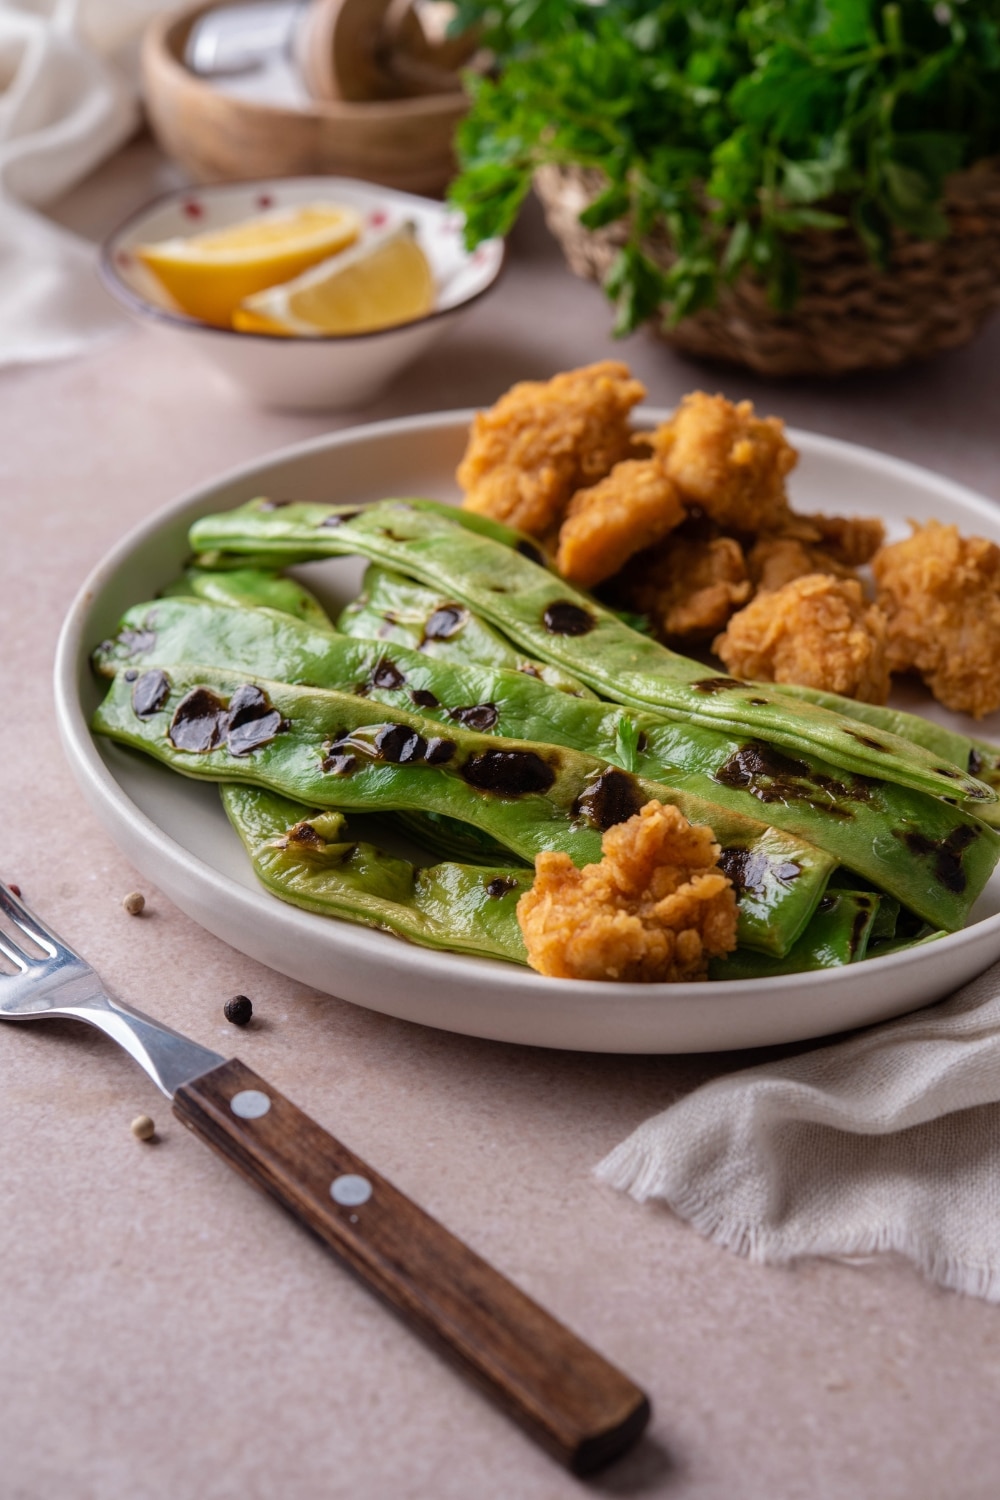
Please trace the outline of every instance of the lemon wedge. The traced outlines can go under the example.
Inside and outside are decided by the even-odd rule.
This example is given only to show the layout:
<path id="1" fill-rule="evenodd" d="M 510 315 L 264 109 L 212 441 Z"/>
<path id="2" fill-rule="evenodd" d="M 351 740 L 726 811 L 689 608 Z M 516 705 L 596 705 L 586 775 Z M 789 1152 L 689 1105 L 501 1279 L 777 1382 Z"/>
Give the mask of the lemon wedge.
<path id="1" fill-rule="evenodd" d="M 139 246 L 135 252 L 184 312 L 211 324 L 230 327 L 234 309 L 246 298 L 263 289 L 291 279 L 356 241 L 363 225 L 360 215 L 348 206 L 320 202 L 275 210 L 221 229 Z"/>
<path id="2" fill-rule="evenodd" d="M 434 307 L 435 289 L 431 268 L 415 237 L 412 225 L 406 225 L 344 251 L 283 285 L 275 286 L 248 297 L 233 315 L 233 326 L 242 331 L 298 336 L 343 335 L 366 333 L 413 321 L 429 313 Z"/>

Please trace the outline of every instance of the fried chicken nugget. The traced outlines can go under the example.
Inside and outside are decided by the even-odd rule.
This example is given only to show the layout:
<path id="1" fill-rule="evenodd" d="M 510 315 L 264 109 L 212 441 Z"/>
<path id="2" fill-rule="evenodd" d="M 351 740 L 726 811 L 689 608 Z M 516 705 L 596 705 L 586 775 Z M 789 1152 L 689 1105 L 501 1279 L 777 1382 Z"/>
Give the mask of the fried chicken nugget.
<path id="1" fill-rule="evenodd" d="M 716 639 L 712 648 L 735 677 L 792 683 L 838 693 L 865 702 L 884 704 L 888 695 L 889 675 L 886 620 L 879 607 L 867 604 L 858 581 L 811 573 L 794 580 L 774 592 L 758 594 L 747 607 L 732 617 L 725 633 Z"/>
<path id="2" fill-rule="evenodd" d="M 545 542 L 553 541 L 571 497 L 581 488 L 595 483 L 632 452 L 628 413 L 645 395 L 645 389 L 620 361 L 605 361 L 557 375 L 549 381 L 516 383 L 490 410 L 476 414 L 466 452 L 456 474 L 465 495 L 462 506 L 514 526 Z"/>
<path id="3" fill-rule="evenodd" d="M 949 709 L 981 717 L 1000 708 L 1000 547 L 985 538 L 961 538 L 956 527 L 931 520 L 924 527 L 912 522 L 913 536 L 881 549 L 871 563 L 877 586 L 877 601 L 888 620 L 889 663 L 893 671 L 917 670 L 937 699 Z"/>
<path id="4" fill-rule="evenodd" d="M 831 561 L 849 568 L 856 568 L 869 562 L 885 539 L 885 526 L 878 518 L 827 516 L 821 513 L 791 513 L 782 534 L 809 544 L 816 544 Z"/>
<path id="5" fill-rule="evenodd" d="M 537 857 L 535 884 L 518 901 L 517 914 L 532 967 L 542 974 L 564 978 L 658 982 L 680 982 L 707 978 L 709 957 L 726 954 L 736 946 L 737 907 L 731 881 L 718 867 L 720 849 L 707 825 L 693 825 L 674 807 L 651 800 L 634 816 L 606 831 L 602 841 L 603 860 L 579 870 L 564 852 L 544 852 Z"/>
<path id="6" fill-rule="evenodd" d="M 755 543 L 747 558 L 750 574 L 758 592 L 765 593 L 775 592 L 790 582 L 805 575 L 822 573 L 841 578 L 857 578 L 854 569 L 843 564 L 819 547 L 811 546 L 790 535 L 764 536 Z"/>
<path id="7" fill-rule="evenodd" d="M 563 576 L 581 587 L 590 588 L 617 573 L 630 556 L 662 539 L 684 520 L 685 512 L 676 489 L 657 459 L 632 459 L 618 463 L 603 480 L 574 494 L 560 530 L 556 566 Z"/>
<path id="8" fill-rule="evenodd" d="M 647 616 L 659 636 L 706 641 L 722 629 L 735 610 L 748 601 L 752 589 L 740 543 L 732 537 L 719 536 L 711 538 L 675 535 L 636 559 L 623 576 L 618 596 L 627 607 Z"/>
<path id="9" fill-rule="evenodd" d="M 776 417 L 757 418 L 749 400 L 735 405 L 722 396 L 698 391 L 684 397 L 675 415 L 652 435 L 655 449 L 662 455 L 668 476 L 675 482 L 685 503 L 699 506 L 724 529 L 747 534 L 778 528 L 788 513 L 784 479 L 797 462 L 797 454 L 784 436 L 784 423 Z"/>

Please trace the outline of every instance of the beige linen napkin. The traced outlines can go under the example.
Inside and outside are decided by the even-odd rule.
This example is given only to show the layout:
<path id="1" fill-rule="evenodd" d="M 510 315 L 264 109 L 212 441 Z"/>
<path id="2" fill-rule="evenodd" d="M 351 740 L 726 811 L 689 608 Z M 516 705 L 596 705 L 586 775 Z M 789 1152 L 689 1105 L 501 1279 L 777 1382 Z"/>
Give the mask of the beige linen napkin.
<path id="1" fill-rule="evenodd" d="M 889 1250 L 902 1253 L 942 1286 L 1000 1302 L 1000 974 L 999 964 L 938 1005 L 859 1033 L 845 1040 L 714 1079 L 642 1125 L 597 1167 L 597 1177 L 642 1201 L 660 1198 L 701 1233 L 754 1260 L 781 1263 L 806 1255 L 849 1257 Z"/>
<path id="2" fill-rule="evenodd" d="M 0 0 L 0 365 L 64 357 L 78 352 L 127 325 L 98 283 L 94 247 L 35 212 L 36 206 L 52 201 L 82 179 L 127 139 L 139 121 L 137 90 L 126 52 L 151 14 L 168 6 L 171 0 Z"/>

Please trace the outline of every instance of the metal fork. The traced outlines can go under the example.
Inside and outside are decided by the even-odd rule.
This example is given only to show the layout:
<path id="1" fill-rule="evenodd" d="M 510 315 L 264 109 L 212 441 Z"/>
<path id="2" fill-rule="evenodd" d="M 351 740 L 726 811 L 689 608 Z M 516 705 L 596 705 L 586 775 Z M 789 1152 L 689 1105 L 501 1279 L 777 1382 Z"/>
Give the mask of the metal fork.
<path id="1" fill-rule="evenodd" d="M 95 971 L 0 882 L 0 908 L 10 931 L 0 928 L 0 951 L 18 972 L 0 975 L 0 1019 L 23 1021 L 52 1017 L 79 1019 L 98 1027 L 131 1054 L 173 1104 L 174 1114 L 234 1167 L 320 1236 L 353 1272 L 498 1403 L 536 1440 L 575 1473 L 592 1472 L 636 1441 L 650 1417 L 649 1401 L 638 1387 L 239 1060 L 226 1059 L 137 1010 L 109 997 Z M 21 941 L 26 938 L 43 956 L 31 955 Z"/>

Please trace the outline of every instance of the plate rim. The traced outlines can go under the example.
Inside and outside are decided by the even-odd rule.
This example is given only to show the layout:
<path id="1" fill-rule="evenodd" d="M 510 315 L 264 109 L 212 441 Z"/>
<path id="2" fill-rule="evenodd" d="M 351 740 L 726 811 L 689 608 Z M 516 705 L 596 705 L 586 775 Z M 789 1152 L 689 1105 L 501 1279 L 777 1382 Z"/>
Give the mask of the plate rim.
<path id="1" fill-rule="evenodd" d="M 458 981 L 474 986 L 486 971 L 502 988 L 552 996 L 554 986 L 573 986 L 575 1000 L 599 1009 L 627 999 L 633 1007 L 663 1007 L 670 998 L 708 1005 L 742 996 L 803 990 L 803 1004 L 823 1012 L 825 991 L 842 984 L 850 966 L 759 979 L 640 985 L 611 981 L 554 980 L 513 964 L 422 947 L 360 925 L 320 916 L 278 901 L 262 887 L 241 887 L 174 839 L 126 794 L 99 753 L 77 692 L 80 668 L 90 653 L 82 632 L 91 607 L 103 588 L 135 551 L 174 521 L 221 490 L 251 479 L 264 467 L 299 460 L 358 442 L 469 424 L 477 408 L 459 408 L 357 424 L 266 452 L 194 486 L 143 519 L 114 544 L 90 571 L 70 604 L 58 635 L 53 677 L 57 725 L 66 757 L 93 807 L 99 803 L 115 826 L 114 841 L 128 850 L 130 825 L 178 879 L 196 882 L 236 904 L 244 921 L 277 918 L 291 931 L 316 932 L 315 924 L 336 921 L 337 941 L 355 957 L 370 960 L 373 938 L 386 945 L 388 961 L 430 979 L 444 959 Z M 937 492 L 997 522 L 996 507 L 986 497 L 927 467 L 844 440 L 788 426 L 788 435 L 802 453 L 854 461 Z M 943 955 L 1000 933 L 999 913 L 934 941 L 933 951 Z M 864 960 L 864 973 L 905 975 L 923 963 L 927 949 L 917 948 Z M 643 405 L 635 414 L 637 421 L 660 421 L 667 409 Z M 800 1038 L 830 1035 L 844 1026 L 835 1023 L 817 1032 L 808 1017 Z M 566 1042 L 563 1046 L 578 1051 L 580 1042 Z M 397 1014 L 379 1004 L 370 1008 Z M 700 1050 L 718 1050 L 725 1042 Z"/>

